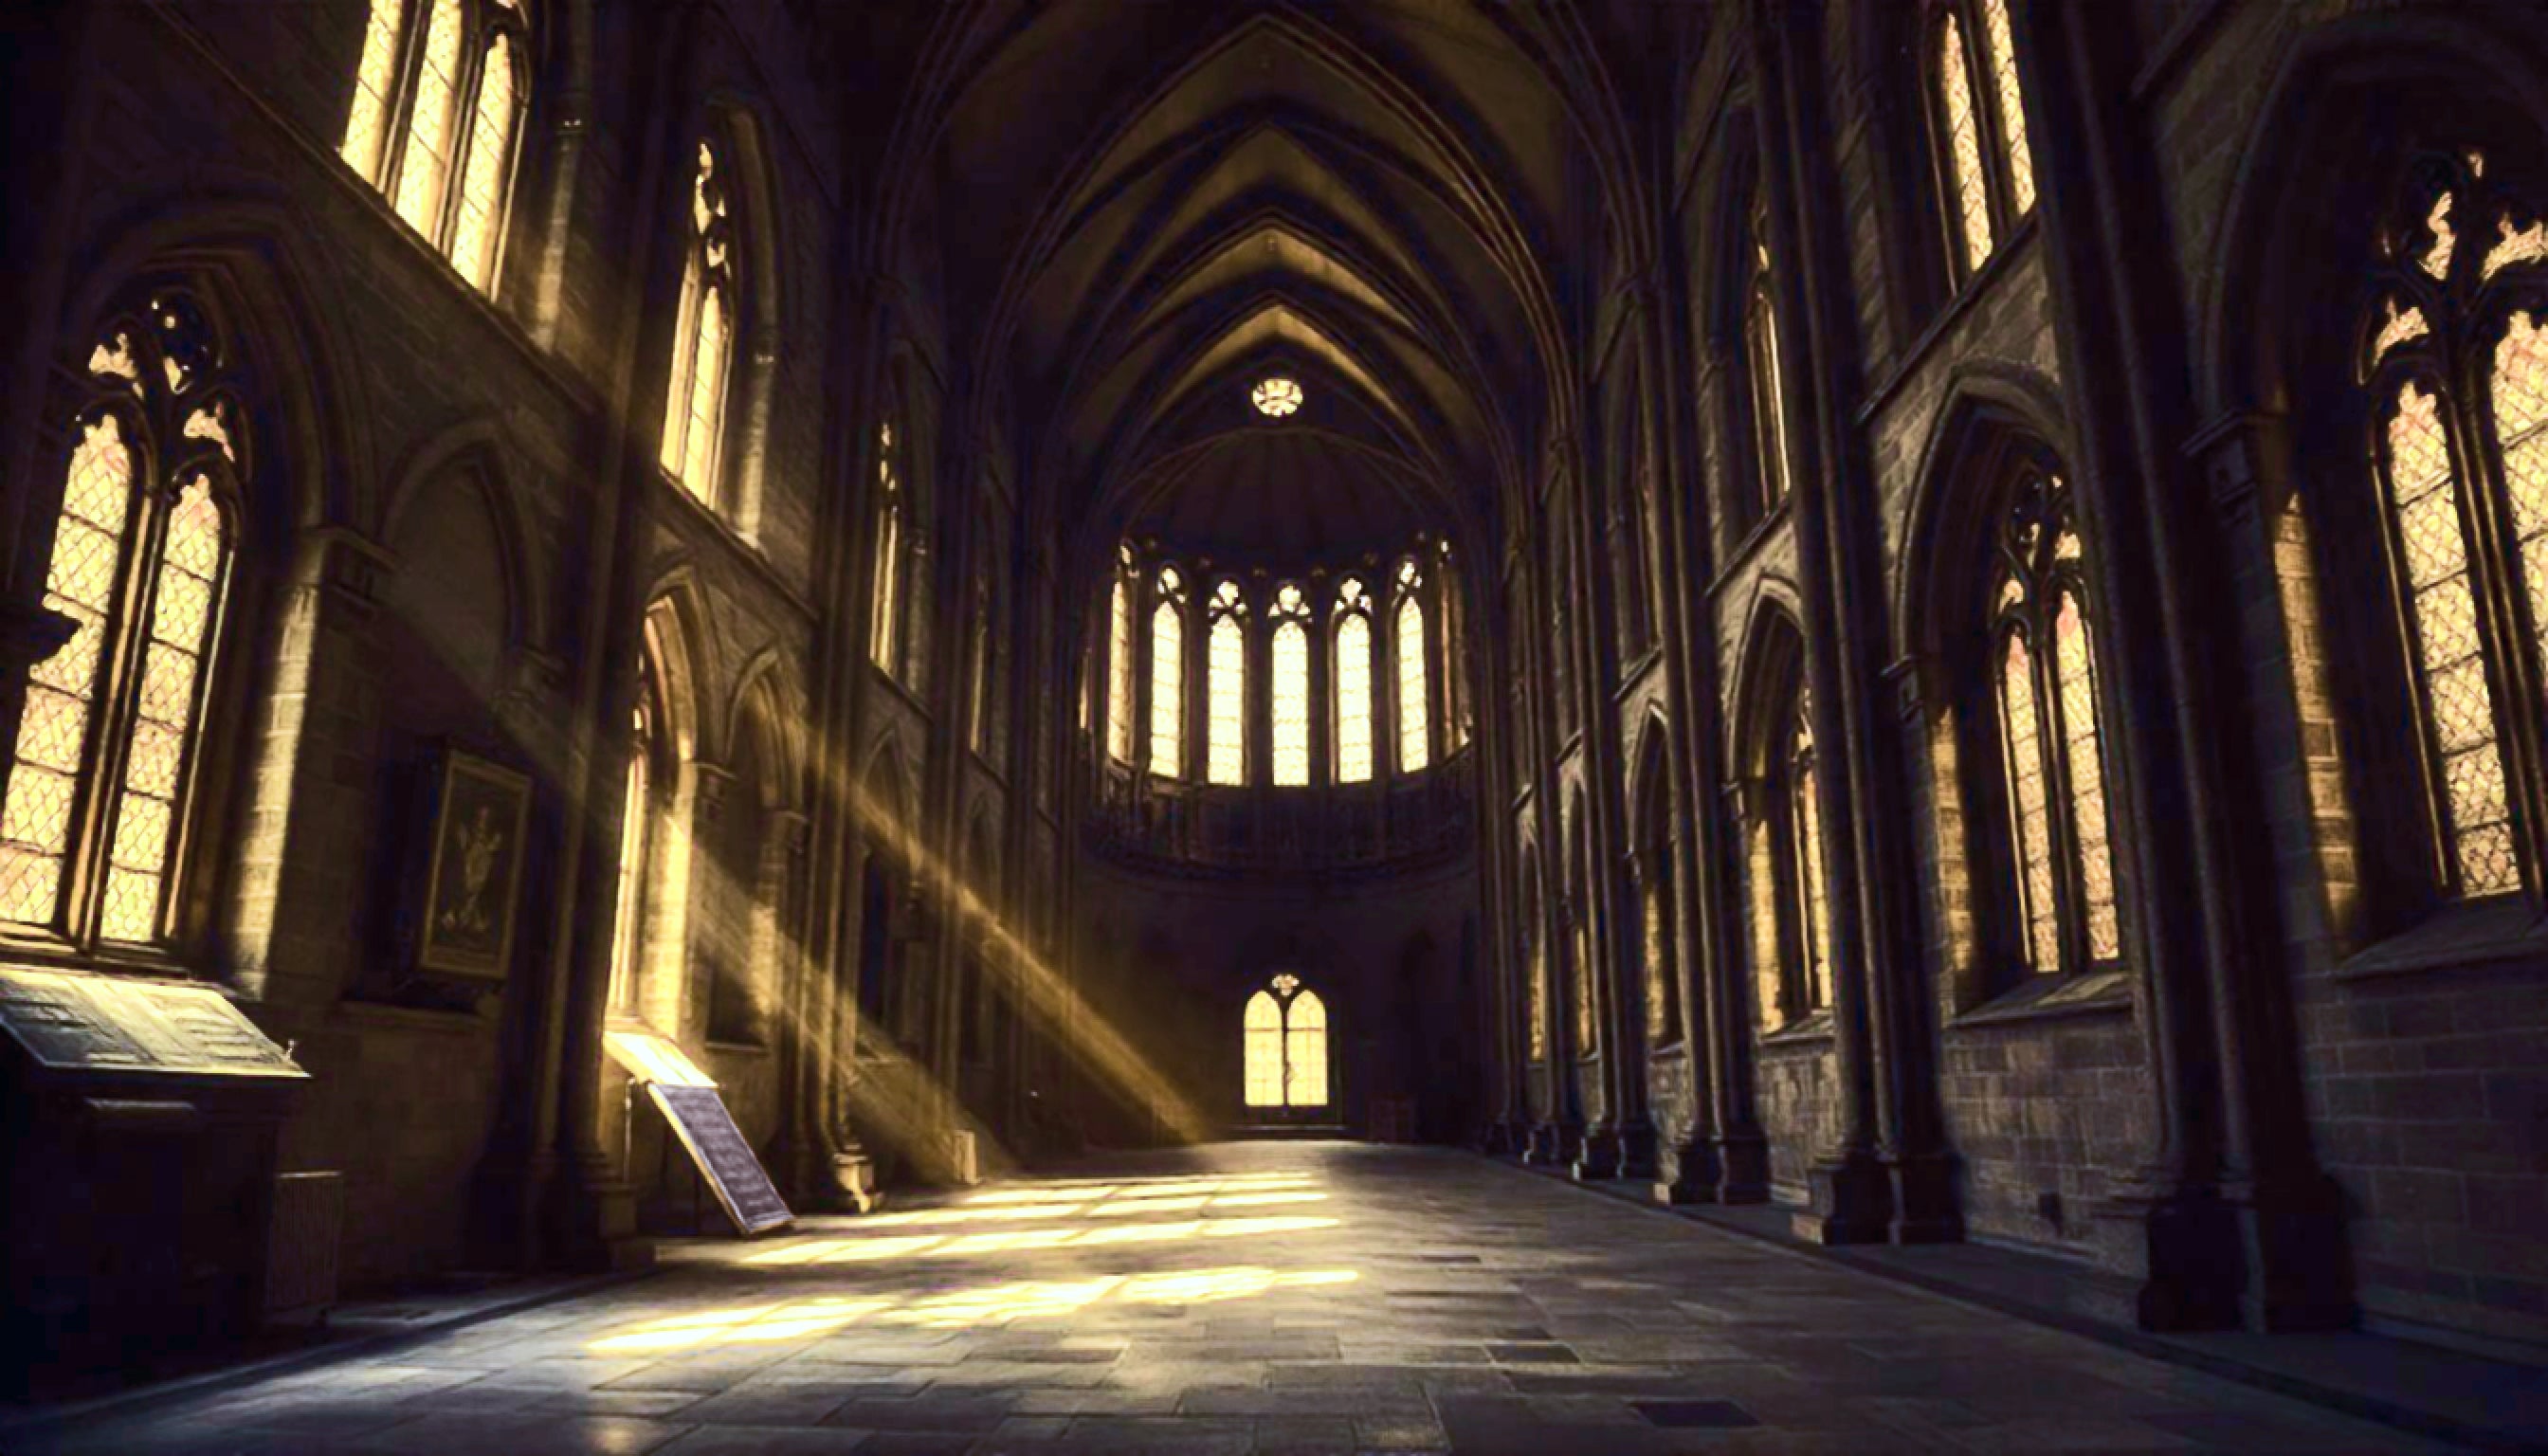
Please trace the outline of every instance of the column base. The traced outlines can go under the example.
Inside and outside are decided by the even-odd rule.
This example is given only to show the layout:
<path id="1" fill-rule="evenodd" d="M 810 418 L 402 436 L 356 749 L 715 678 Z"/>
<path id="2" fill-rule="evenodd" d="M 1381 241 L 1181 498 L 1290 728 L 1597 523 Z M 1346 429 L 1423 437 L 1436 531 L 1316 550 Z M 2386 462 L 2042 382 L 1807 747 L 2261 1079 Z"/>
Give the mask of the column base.
<path id="1" fill-rule="evenodd" d="M 545 1221 L 552 1262 L 570 1271 L 602 1272 L 649 1267 L 654 1261 L 655 1240 L 637 1230 L 637 1195 L 634 1184 L 607 1175 L 604 1160 L 574 1159 L 551 1184 Z"/>
<path id="2" fill-rule="evenodd" d="M 1730 1205 L 1758 1204 L 1768 1202 L 1770 1195 L 1767 1139 L 1756 1131 L 1747 1131 L 1720 1135 L 1715 1143 L 1715 1157 L 1718 1173 L 1716 1201 Z"/>
<path id="3" fill-rule="evenodd" d="M 1830 1245 L 1883 1242 L 1890 1232 L 1891 1187 L 1886 1168 L 1869 1152 L 1859 1149 L 1817 1162 L 1808 1172 L 1809 1208 L 1792 1216 L 1791 1228 L 1795 1236 L 1811 1242 Z"/>
<path id="4" fill-rule="evenodd" d="M 1582 1127 L 1559 1123 L 1543 1123 L 1531 1129 L 1529 1145 L 1524 1155 L 1524 1162 L 1554 1166 L 1571 1164 L 1582 1150 L 1584 1135 Z"/>
<path id="5" fill-rule="evenodd" d="M 1576 1181 L 1604 1181 L 1619 1176 L 1622 1170 L 1623 1152 L 1621 1134 L 1616 1128 L 1598 1124 L 1584 1135 L 1581 1148 L 1571 1165 L 1571 1174 Z"/>
<path id="6" fill-rule="evenodd" d="M 2090 1213 L 2098 1263 L 2123 1277 L 2116 1308 L 2092 1312 L 2156 1332 L 2240 1328 L 2247 1268 L 2237 1212 L 2214 1188 L 2152 1185 L 2121 1191 L 2095 1206 Z"/>
<path id="7" fill-rule="evenodd" d="M 1617 1176 L 1630 1181 L 1652 1183 L 1658 1174 L 1658 1134 L 1652 1123 L 1642 1116 L 1622 1127 L 1619 1137 L 1620 1159 Z"/>
<path id="8" fill-rule="evenodd" d="M 1884 1160 L 1892 1202 L 1891 1241 L 1900 1244 L 1961 1242 L 1964 1235 L 1956 1178 L 1959 1165 L 1952 1152 L 1889 1155 Z"/>
<path id="9" fill-rule="evenodd" d="M 2316 1331 L 2356 1327 L 2360 1312 L 2354 1294 L 2341 1188 L 2323 1172 L 2313 1171 L 2240 1191 L 2233 1199 L 2247 1268 L 2253 1271 L 2240 1300 L 2244 1324 L 2272 1332 Z"/>
<path id="10" fill-rule="evenodd" d="M 1714 1149 L 1706 1139 L 1692 1137 L 1666 1150 L 1659 1178 L 1651 1187 L 1655 1202 L 1666 1205 L 1708 1203 L 1717 1201 L 1721 1176 Z"/>

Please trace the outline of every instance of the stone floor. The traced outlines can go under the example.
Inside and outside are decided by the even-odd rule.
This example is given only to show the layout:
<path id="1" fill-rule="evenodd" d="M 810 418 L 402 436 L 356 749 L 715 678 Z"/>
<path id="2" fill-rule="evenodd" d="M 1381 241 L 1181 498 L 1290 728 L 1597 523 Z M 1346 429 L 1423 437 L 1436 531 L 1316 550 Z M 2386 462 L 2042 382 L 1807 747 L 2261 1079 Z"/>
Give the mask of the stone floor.
<path id="1" fill-rule="evenodd" d="M 7 1443 L 13 1453 L 406 1453 L 474 1456 L 1069 1452 L 1233 1453 L 1429 1451 L 1602 1456 L 1674 1451 L 2406 1451 L 2440 1449 L 2403 1433 L 1452 1152 L 1298 1142 L 1226 1144 L 1107 1168 L 1107 1175 L 1018 1183 L 879 1217 L 812 1220 L 784 1238 L 675 1247 L 664 1275 L 443 1333 L 377 1355 L 223 1389 L 179 1405 Z"/>

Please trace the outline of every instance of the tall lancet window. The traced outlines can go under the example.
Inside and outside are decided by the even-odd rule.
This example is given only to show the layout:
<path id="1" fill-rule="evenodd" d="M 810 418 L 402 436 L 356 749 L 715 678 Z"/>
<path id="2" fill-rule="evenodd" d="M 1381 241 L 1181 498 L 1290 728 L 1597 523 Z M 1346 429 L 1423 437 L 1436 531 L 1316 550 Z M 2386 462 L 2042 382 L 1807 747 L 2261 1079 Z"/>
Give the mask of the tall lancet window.
<path id="1" fill-rule="evenodd" d="M 1150 710 L 1148 755 L 1150 773 L 1171 779 L 1183 777 L 1185 725 L 1184 627 L 1185 589 L 1182 577 L 1173 566 L 1162 567 L 1156 577 L 1157 600 L 1151 615 Z"/>
<path id="2" fill-rule="evenodd" d="M 400 216 L 443 252 L 474 287 L 492 294 L 505 224 L 516 144 L 529 92 L 526 73 L 527 28 L 519 0 L 372 0 L 340 154 L 349 166 L 385 191 Z"/>
<path id="3" fill-rule="evenodd" d="M 2421 809 L 2431 831 L 2430 874 L 2436 899 L 2471 899 L 2540 888 L 2548 846 L 2548 772 L 2537 767 L 2548 742 L 2541 709 L 2548 684 L 2548 220 L 2536 199 L 2514 195 L 2490 173 L 2482 152 L 2419 157 L 2378 239 L 2361 376 L 2375 425 L 2370 452 L 2386 514 L 2389 557 L 2411 691 L 2422 765 Z"/>
<path id="4" fill-rule="evenodd" d="M 1332 631 L 1334 652 L 1335 778 L 1338 783 L 1368 782 L 1373 776 L 1374 712 L 1371 607 L 1369 595 L 1358 578 L 1346 577 L 1337 587 L 1336 618 Z"/>
<path id="5" fill-rule="evenodd" d="M 1786 500 L 1791 487 L 1791 469 L 1786 426 L 1783 367 L 1779 348 L 1774 277 L 1773 270 L 1766 194 L 1756 191 L 1747 231 L 1747 281 L 1743 324 L 1755 473 L 1755 514 L 1765 514 Z"/>
<path id="6" fill-rule="evenodd" d="M 1310 637 L 1308 601 L 1298 584 L 1285 584 L 1276 590 L 1273 612 L 1271 709 L 1273 782 L 1278 786 L 1306 786 L 1311 778 Z"/>
<path id="7" fill-rule="evenodd" d="M 1224 580 L 1216 590 L 1210 605 L 1208 705 L 1207 781 L 1220 785 L 1242 785 L 1246 780 L 1246 726 L 1248 707 L 1246 601 L 1236 581 Z"/>
<path id="8" fill-rule="evenodd" d="M 86 397 L 66 431 L 42 605 L 71 628 L 64 645 L 32 668 L 15 723 L 9 723 L 0 798 L 0 923 L 43 933 L 84 950 L 103 944 L 165 947 L 178 939 L 180 859 L 206 777 L 198 751 L 214 675 L 249 444 L 226 343 L 197 300 L 173 288 L 155 291 L 105 328 L 80 382 Z"/>
<path id="9" fill-rule="evenodd" d="M 1790 1017 L 1806 1014 L 1830 1005 L 1832 972 L 1829 899 L 1825 871 L 1810 692 L 1800 690 L 1796 695 L 1794 714 L 1786 750 L 1786 816 L 1792 868 L 1787 880 L 1796 901 L 1791 920 L 1796 941 L 1795 969 L 1786 991 Z"/>
<path id="10" fill-rule="evenodd" d="M 902 559 L 905 524 L 902 456 L 905 435 L 898 402 L 876 428 L 876 481 L 871 588 L 870 658 L 875 667 L 889 674 L 898 672 L 901 629 Z"/>
<path id="11" fill-rule="evenodd" d="M 652 852 L 655 788 L 654 763 L 661 713 L 656 701 L 657 685 L 651 653 L 641 659 L 638 688 L 631 718 L 631 750 L 624 777 L 624 799 L 607 1002 L 608 1012 L 634 1013 L 636 976 L 641 946 L 648 864 Z"/>
<path id="12" fill-rule="evenodd" d="M 1428 685 L 1424 611 L 1421 600 L 1422 577 L 1413 557 L 1401 561 L 1397 579 L 1400 599 L 1395 616 L 1395 652 L 1397 663 L 1399 749 L 1398 771 L 1411 774 L 1428 767 L 1430 760 L 1429 710 L 1426 696 Z"/>
<path id="13" fill-rule="evenodd" d="M 713 508 L 721 504 L 718 477 L 723 458 L 738 297 L 737 264 L 729 185 L 717 147 L 703 138 L 696 148 L 684 276 L 667 395 L 661 457 L 662 467 L 699 500 Z"/>
<path id="14" fill-rule="evenodd" d="M 1108 684 L 1108 752 L 1115 762 L 1128 765 L 1133 761 L 1135 746 L 1135 593 L 1138 582 L 1135 559 L 1130 543 L 1119 544 L 1117 571 L 1110 592 L 1110 623 Z"/>
<path id="15" fill-rule="evenodd" d="M 2005 786 L 2016 872 L 2014 889 L 2026 961 L 2038 973 L 2083 970 L 2111 964 L 2121 956 L 2121 939 L 2099 725 L 2098 683 L 2088 624 L 2083 555 L 2065 484 L 2059 476 L 2031 468 L 2022 476 L 1998 537 L 2000 558 L 1993 623 Z"/>
<path id="16" fill-rule="evenodd" d="M 2015 47 L 2006 0 L 1937 0 L 1932 10 L 1929 72 L 1932 131 L 1940 193 L 1948 200 L 1949 249 L 1959 282 L 1981 269 L 2001 239 L 2035 207 L 2036 190 Z"/>

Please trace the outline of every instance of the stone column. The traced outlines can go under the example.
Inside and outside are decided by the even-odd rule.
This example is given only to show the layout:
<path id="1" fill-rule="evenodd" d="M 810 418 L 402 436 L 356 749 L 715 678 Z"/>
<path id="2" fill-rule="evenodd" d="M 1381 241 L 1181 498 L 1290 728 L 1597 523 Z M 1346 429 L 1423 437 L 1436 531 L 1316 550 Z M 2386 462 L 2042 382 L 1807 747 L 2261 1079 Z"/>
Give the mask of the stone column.
<path id="1" fill-rule="evenodd" d="M 1768 1145 L 1758 1124 L 1752 1036 L 1758 1015 L 1748 978 L 1752 969 L 1750 916 L 1736 891 L 1745 881 L 1737 876 L 1713 900 L 1721 918 L 1719 932 L 1710 939 L 1718 960 L 1707 980 L 1717 1072 L 1713 1099 L 1716 1128 L 1717 1201 L 1729 1204 L 1760 1204 L 1769 1198 Z M 1743 777 L 1722 784 L 1719 797 L 1738 852 L 1748 857 L 1750 829 L 1766 815 L 1766 784 L 1757 777 Z"/>

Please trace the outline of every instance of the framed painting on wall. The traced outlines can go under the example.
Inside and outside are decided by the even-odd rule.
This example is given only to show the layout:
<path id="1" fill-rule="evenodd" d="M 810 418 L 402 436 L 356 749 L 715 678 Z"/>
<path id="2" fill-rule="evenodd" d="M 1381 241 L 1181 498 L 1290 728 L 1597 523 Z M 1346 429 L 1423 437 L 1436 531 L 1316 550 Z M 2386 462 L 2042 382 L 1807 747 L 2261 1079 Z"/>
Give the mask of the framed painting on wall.
<path id="1" fill-rule="evenodd" d="M 432 837 L 416 962 L 422 970 L 501 981 L 507 972 L 530 797 L 529 776 L 456 749 L 445 751 L 431 817 Z"/>

